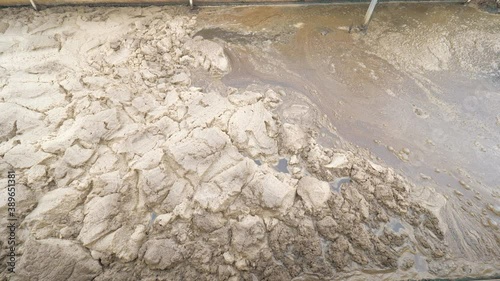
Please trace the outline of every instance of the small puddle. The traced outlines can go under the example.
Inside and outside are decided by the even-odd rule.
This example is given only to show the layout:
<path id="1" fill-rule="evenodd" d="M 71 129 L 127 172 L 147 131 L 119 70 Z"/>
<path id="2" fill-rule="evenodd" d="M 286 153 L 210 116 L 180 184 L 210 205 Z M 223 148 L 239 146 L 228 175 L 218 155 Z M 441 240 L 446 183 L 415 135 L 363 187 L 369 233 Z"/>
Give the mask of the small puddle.
<path id="1" fill-rule="evenodd" d="M 288 160 L 284 158 L 283 158 L 281 159 L 280 159 L 277 165 L 277 166 L 273 167 L 278 171 L 284 173 L 289 173 L 288 166 Z"/>
<path id="2" fill-rule="evenodd" d="M 389 223 L 389 225 L 394 232 L 399 232 L 400 230 L 405 228 L 403 224 L 397 219 L 391 219 Z"/>
<path id="3" fill-rule="evenodd" d="M 342 184 L 349 183 L 351 182 L 351 178 L 349 177 L 340 177 L 342 178 L 338 178 L 331 182 L 329 182 L 329 183 L 331 190 L 331 191 L 339 193 L 341 192 L 341 188 Z"/>
<path id="4" fill-rule="evenodd" d="M 151 213 L 151 218 L 148 225 L 148 230 L 152 225 L 153 223 L 157 216 L 158 215 L 154 212 Z"/>
<path id="5" fill-rule="evenodd" d="M 428 270 L 428 266 L 427 262 L 423 256 L 419 255 L 415 255 L 415 257 L 414 262 L 415 260 L 414 266 L 416 270 L 416 271 L 421 272 L 427 272 Z"/>

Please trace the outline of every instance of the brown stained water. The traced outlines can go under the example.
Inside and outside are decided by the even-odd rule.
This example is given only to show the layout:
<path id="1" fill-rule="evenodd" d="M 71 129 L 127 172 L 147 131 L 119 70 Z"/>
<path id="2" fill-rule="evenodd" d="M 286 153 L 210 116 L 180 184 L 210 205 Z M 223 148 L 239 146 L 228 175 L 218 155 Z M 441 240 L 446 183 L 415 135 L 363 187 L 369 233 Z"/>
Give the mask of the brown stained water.
<path id="1" fill-rule="evenodd" d="M 197 35 L 225 43 L 232 65 L 232 72 L 221 79 L 225 84 L 237 88 L 244 88 L 250 85 L 279 86 L 288 92 L 306 96 L 336 128 L 338 134 L 346 140 L 369 150 L 383 161 L 399 169 L 417 184 L 431 186 L 451 200 L 458 201 L 467 215 L 479 214 L 487 204 L 497 204 L 500 184 L 500 17 L 461 5 L 387 4 L 378 6 L 367 33 L 359 32 L 356 27 L 362 20 L 366 7 L 362 5 L 344 6 L 246 7 L 207 9 L 200 13 L 198 19 L 212 26 L 199 31 Z"/>
<path id="2" fill-rule="evenodd" d="M 365 5 L 337 6 L 259 7 L 218 8 L 199 13 L 199 19 L 209 25 L 197 33 L 201 36 L 224 43 L 231 62 L 232 71 L 222 79 L 224 84 L 241 89 L 251 86 L 276 87 L 284 89 L 291 104 L 301 100 L 297 96 L 306 96 L 336 128 L 336 133 L 344 139 L 368 150 L 391 166 L 399 169 L 417 185 L 431 187 L 446 197 L 446 203 L 440 210 L 441 219 L 447 226 L 446 238 L 449 247 L 472 259 L 482 259 L 495 242 L 488 239 L 483 226 L 485 217 L 500 223 L 499 217 L 486 210 L 488 204 L 497 205 L 500 184 L 500 17 L 460 5 L 390 4 L 378 6 L 368 33 L 356 32 L 355 28 L 361 21 L 366 9 Z M 416 255 L 415 266 L 420 273 L 429 270 L 424 257 Z M 426 194 L 427 207 L 440 206 L 439 194 Z M 288 115 L 299 115 L 307 110 L 297 106 L 297 110 Z M 282 113 L 283 121 L 288 117 L 286 110 Z M 331 142 L 323 145 L 332 146 L 338 145 Z M 394 223 L 394 230 L 401 226 Z"/>

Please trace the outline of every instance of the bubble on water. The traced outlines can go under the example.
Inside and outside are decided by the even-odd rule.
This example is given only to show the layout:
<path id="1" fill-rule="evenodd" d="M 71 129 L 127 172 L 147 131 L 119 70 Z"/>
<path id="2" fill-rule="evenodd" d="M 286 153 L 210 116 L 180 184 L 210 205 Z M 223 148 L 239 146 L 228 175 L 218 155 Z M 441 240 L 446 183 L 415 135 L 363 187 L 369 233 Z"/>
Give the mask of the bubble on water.
<path id="1" fill-rule="evenodd" d="M 478 110 L 479 104 L 479 99 L 475 96 L 468 96 L 463 100 L 462 105 L 465 110 L 469 112 L 475 112 Z"/>
<path id="2" fill-rule="evenodd" d="M 411 164 L 412 162 L 413 166 L 419 167 L 425 165 L 425 157 L 424 153 L 420 150 L 419 149 L 415 149 L 413 153 L 411 154 L 409 158 Z"/>
<path id="3" fill-rule="evenodd" d="M 447 142 L 449 137 L 448 134 L 446 134 L 444 130 L 440 128 L 434 128 L 433 130 L 432 128 L 430 139 L 435 143 L 442 144 Z"/>

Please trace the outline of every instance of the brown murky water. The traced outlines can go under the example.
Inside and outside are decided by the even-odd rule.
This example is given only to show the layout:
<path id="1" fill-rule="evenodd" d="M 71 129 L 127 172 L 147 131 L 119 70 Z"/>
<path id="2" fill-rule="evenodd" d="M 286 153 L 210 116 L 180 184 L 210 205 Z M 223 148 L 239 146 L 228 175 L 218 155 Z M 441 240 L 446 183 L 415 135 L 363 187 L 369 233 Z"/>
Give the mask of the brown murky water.
<path id="1" fill-rule="evenodd" d="M 379 6 L 367 33 L 351 32 L 362 20 L 366 7 L 360 6 L 241 7 L 205 9 L 200 12 L 198 19 L 213 27 L 198 31 L 201 37 L 225 42 L 233 71 L 222 79 L 223 83 L 231 87 L 244 88 L 251 85 L 279 86 L 289 92 L 307 96 L 336 128 L 338 134 L 348 141 L 368 149 L 383 161 L 399 169 L 417 184 L 431 186 L 457 204 L 448 204 L 464 213 L 448 220 L 453 221 L 464 215 L 472 217 L 472 224 L 459 227 L 473 227 L 481 222 L 480 215 L 488 204 L 499 205 L 500 184 L 500 17 L 460 5 L 390 4 Z M 500 223 L 499 218 L 486 212 L 486 217 Z"/>
<path id="2" fill-rule="evenodd" d="M 412 73 L 406 69 L 401 69 L 373 53 L 378 39 L 384 33 L 369 37 L 383 25 L 383 29 L 406 30 L 410 37 L 413 29 L 428 29 L 428 33 L 440 31 L 429 29 L 440 24 L 445 24 L 450 18 L 459 17 L 463 23 L 480 25 L 481 21 L 473 17 L 489 18 L 489 25 L 482 28 L 489 32 L 500 32 L 500 18 L 482 13 L 473 9 L 454 5 L 442 6 L 416 5 L 410 6 L 393 5 L 379 7 L 374 21 L 368 34 L 351 34 L 345 30 L 354 23 L 359 22 L 364 10 L 362 6 L 268 7 L 236 8 L 226 11 L 224 24 L 231 23 L 238 26 L 239 32 L 217 27 L 200 31 L 199 35 L 208 38 L 219 38 L 229 43 L 229 52 L 233 61 L 233 71 L 222 80 L 227 84 L 238 88 L 254 83 L 273 84 L 288 87 L 305 94 L 327 114 L 343 136 L 354 143 L 370 148 L 386 161 L 396 166 L 427 173 L 443 185 L 457 183 L 446 175 L 435 175 L 435 168 L 448 171 L 455 178 L 467 177 L 457 172 L 460 168 L 469 172 L 477 184 L 494 186 L 500 182 L 499 165 L 500 134 L 496 118 L 500 108 L 500 73 L 491 72 L 489 76 L 476 73 L 463 73 L 461 69 L 448 69 L 423 73 Z M 406 147 L 410 149 L 409 161 L 402 161 L 374 140 L 398 150 Z M 478 64 L 499 63 L 499 57 L 483 57 L 477 53 Z"/>

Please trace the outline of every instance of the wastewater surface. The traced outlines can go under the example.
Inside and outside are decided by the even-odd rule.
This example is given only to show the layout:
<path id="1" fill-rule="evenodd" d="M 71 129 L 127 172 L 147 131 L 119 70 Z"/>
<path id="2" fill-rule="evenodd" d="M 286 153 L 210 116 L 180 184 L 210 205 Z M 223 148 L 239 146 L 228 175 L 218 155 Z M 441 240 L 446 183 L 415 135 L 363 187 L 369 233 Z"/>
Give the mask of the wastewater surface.
<path id="1" fill-rule="evenodd" d="M 382 161 L 398 169 L 418 184 L 432 186 L 447 197 L 459 197 L 472 202 L 465 208 L 472 213 L 480 212 L 487 204 L 498 205 L 500 153 L 500 17 L 461 5 L 396 4 L 379 5 L 367 33 L 360 32 L 356 27 L 362 20 L 366 7 L 362 5 L 349 6 L 267 7 L 235 7 L 200 11 L 199 18 L 209 27 L 199 31 L 197 35 L 224 43 L 232 64 L 232 71 L 222 79 L 223 83 L 231 87 L 242 88 L 257 85 L 281 87 L 288 93 L 306 96 L 333 125 L 339 135 L 349 142 L 369 150 Z"/>

